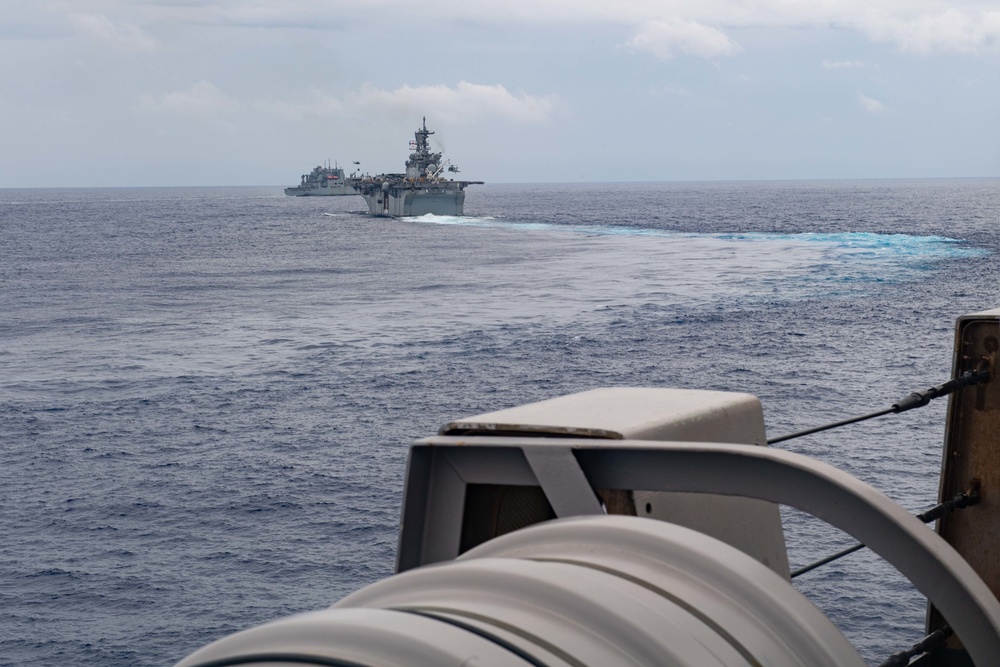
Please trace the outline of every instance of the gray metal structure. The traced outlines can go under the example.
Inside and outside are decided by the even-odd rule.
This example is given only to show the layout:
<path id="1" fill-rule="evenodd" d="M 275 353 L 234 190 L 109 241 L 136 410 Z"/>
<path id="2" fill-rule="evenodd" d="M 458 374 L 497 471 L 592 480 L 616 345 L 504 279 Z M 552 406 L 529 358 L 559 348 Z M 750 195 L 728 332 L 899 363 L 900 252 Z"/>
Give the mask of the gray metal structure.
<path id="1" fill-rule="evenodd" d="M 663 388 L 614 387 L 596 389 L 450 422 L 440 429 L 441 435 L 513 435 L 581 437 L 615 440 L 701 441 L 767 446 L 762 405 L 756 397 L 743 393 Z M 641 516 L 682 525 L 717 538 L 750 555 L 787 579 L 790 575 L 778 506 L 752 499 L 703 494 L 667 493 L 637 487 L 623 490 L 600 490 L 600 498 L 609 513 Z M 470 522 L 476 525 L 495 524 L 503 531 L 523 525 L 540 512 L 550 511 L 547 507 L 527 513 L 517 511 L 530 499 L 531 491 L 494 486 L 493 490 L 476 488 L 478 510 L 487 515 Z M 557 457 L 544 469 L 546 450 L 531 453 L 536 474 L 546 473 L 557 479 L 569 474 Z M 500 533 L 493 531 L 466 531 L 463 541 L 465 549 Z"/>
<path id="2" fill-rule="evenodd" d="M 742 496 L 792 506 L 819 518 L 855 537 L 899 570 L 937 607 L 948 621 L 979 667 L 993 666 L 1000 653 L 1000 604 L 977 574 L 957 552 L 910 513 L 873 488 L 832 466 L 789 452 L 761 447 L 704 443 L 668 443 L 648 441 L 604 442 L 592 439 L 437 436 L 420 441 L 412 450 L 406 486 L 399 555 L 400 570 L 448 558 L 459 539 L 465 487 L 472 484 L 541 485 L 559 517 L 594 514 L 593 504 L 580 501 L 595 489 L 645 489 L 667 492 L 687 492 Z M 560 458 L 568 473 L 559 484 L 546 487 L 533 470 L 532 462 L 540 448 L 549 449 L 548 458 Z"/>
<path id="3" fill-rule="evenodd" d="M 444 174 L 457 173 L 459 169 L 442 158 L 442 153 L 429 150 L 428 137 L 435 133 L 426 129 L 426 117 L 422 127 L 415 132 L 415 139 L 411 144 L 413 151 L 407 160 L 405 173 L 389 173 L 373 176 L 354 173 L 349 177 L 338 167 L 318 166 L 309 174 L 304 174 L 298 186 L 285 188 L 285 194 L 291 196 L 340 196 L 359 195 L 363 197 L 372 215 L 390 217 L 405 217 L 429 214 L 445 216 L 464 216 L 465 187 L 484 182 L 447 179 Z"/>
<path id="4" fill-rule="evenodd" d="M 522 665 L 557 667 L 751 667 L 863 667 L 863 660 L 830 621 L 782 578 L 743 553 L 711 537 L 665 522 L 604 515 L 552 521 L 500 537 L 447 564 L 414 570 L 364 588 L 325 611 L 301 615 L 233 635 L 190 656 L 179 667 L 264 664 L 275 666 L 296 664 L 357 666 Z"/>
<path id="5" fill-rule="evenodd" d="M 993 666 L 1000 651 L 1000 603 L 958 553 L 904 509 L 864 483 L 828 465 L 788 452 L 741 445 L 581 439 L 435 436 L 413 446 L 400 550 L 426 556 L 433 540 L 455 543 L 465 486 L 476 483 L 538 485 L 563 518 L 501 536 L 467 552 L 459 560 L 411 570 L 350 595 L 330 610 L 297 616 L 239 633 L 201 649 L 177 667 L 236 665 L 416 665 L 465 664 L 580 666 L 617 665 L 694 667 L 758 665 L 860 667 L 861 660 L 839 632 L 780 576 L 727 543 L 676 525 L 632 517 L 603 515 L 594 488 L 638 488 L 744 496 L 793 506 L 825 520 L 862 541 L 896 567 L 941 610 L 979 667 Z M 545 469 L 557 461 L 568 474 L 553 479 Z"/>
<path id="6" fill-rule="evenodd" d="M 982 502 L 938 526 L 944 538 L 878 491 L 846 473 L 807 457 L 765 447 L 759 402 L 747 394 L 623 388 L 596 390 L 452 422 L 411 448 L 403 500 L 396 575 L 354 593 L 327 610 L 288 618 L 224 638 L 187 657 L 178 667 L 329 665 L 341 666 L 472 665 L 579 667 L 614 665 L 693 667 L 860 667 L 864 663 L 837 628 L 788 583 L 786 561 L 772 557 L 784 540 L 745 541 L 745 532 L 772 533 L 774 506 L 785 504 L 811 514 L 852 535 L 898 569 L 929 599 L 929 631 L 947 623 L 956 634 L 947 647 L 935 649 L 913 663 L 922 667 L 991 666 L 1000 664 L 1000 609 L 996 561 L 1000 465 L 995 446 L 1000 426 L 1000 382 L 993 379 L 951 394 L 942 481 L 942 500 L 974 483 L 984 493 Z M 1000 340 L 999 309 L 960 318 L 956 337 L 955 376 L 974 368 L 995 368 Z M 685 527 L 662 519 L 677 507 L 711 509 Z"/>
<path id="7" fill-rule="evenodd" d="M 287 196 L 343 196 L 359 194 L 353 183 L 353 179 L 348 179 L 343 169 L 336 166 L 323 165 L 317 166 L 308 174 L 302 174 L 300 185 L 283 189 Z"/>
<path id="8" fill-rule="evenodd" d="M 367 607 L 406 610 L 469 627 L 486 636 L 497 637 L 544 665 L 610 665 L 707 667 L 719 665 L 750 665 L 830 667 L 860 667 L 864 664 L 853 647 L 820 611 L 776 574 L 739 551 L 709 536 L 673 524 L 630 517 L 598 515 L 551 521 L 508 534 L 481 545 L 446 565 L 416 569 L 362 589 L 338 603 L 335 608 Z"/>
<path id="9" fill-rule="evenodd" d="M 435 133 L 426 129 L 426 118 L 424 118 L 422 127 L 415 132 L 415 141 L 410 145 L 414 149 L 406 163 L 406 172 L 401 174 L 395 173 L 361 177 L 354 181 L 354 187 L 363 196 L 372 215 L 392 217 L 418 216 L 428 214 L 447 216 L 464 216 L 465 187 L 484 182 L 446 179 L 444 173 L 457 173 L 458 169 L 442 159 L 442 153 L 431 152 L 428 143 L 428 136 Z"/>

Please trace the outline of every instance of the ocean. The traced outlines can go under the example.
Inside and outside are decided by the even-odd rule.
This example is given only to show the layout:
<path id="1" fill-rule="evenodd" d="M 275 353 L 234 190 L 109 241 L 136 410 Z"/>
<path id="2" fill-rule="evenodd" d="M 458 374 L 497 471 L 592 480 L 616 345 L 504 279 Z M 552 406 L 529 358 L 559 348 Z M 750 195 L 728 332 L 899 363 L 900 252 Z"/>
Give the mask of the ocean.
<path id="1" fill-rule="evenodd" d="M 675 387 L 750 392 L 762 399 L 770 437 L 869 412 L 950 378 L 955 317 L 1000 305 L 1000 179 L 488 185 L 469 188 L 465 218 L 376 219 L 366 216 L 361 198 L 288 198 L 276 187 L 0 190 L 0 666 L 168 666 L 214 638 L 295 612 L 319 609 L 392 572 L 407 446 L 453 419 L 601 386 Z M 916 512 L 935 504 L 944 424 L 944 400 L 925 408 L 779 444 L 841 467 Z M 908 582 L 875 556 L 862 552 L 796 579 L 796 586 L 832 618 L 872 665 L 923 638 L 924 601 Z M 794 511 L 784 513 L 792 566 L 800 566 L 852 544 L 852 538 Z"/>

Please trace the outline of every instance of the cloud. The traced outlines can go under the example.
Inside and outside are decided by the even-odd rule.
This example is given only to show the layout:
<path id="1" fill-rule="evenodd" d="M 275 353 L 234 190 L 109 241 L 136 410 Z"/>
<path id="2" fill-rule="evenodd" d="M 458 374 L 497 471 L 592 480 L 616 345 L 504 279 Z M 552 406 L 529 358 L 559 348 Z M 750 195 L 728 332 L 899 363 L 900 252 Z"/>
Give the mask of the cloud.
<path id="1" fill-rule="evenodd" d="M 949 52 L 965 54 L 974 54 L 1000 50 L 1000 11 L 974 10 L 952 8 L 938 13 L 924 13 L 911 17 L 895 17 L 873 12 L 863 15 L 858 24 L 860 28 L 875 40 L 892 43 L 905 52 L 924 54 L 935 52 Z"/>
<path id="2" fill-rule="evenodd" d="M 501 84 L 489 85 L 477 84 L 461 81 L 454 88 L 446 85 L 403 86 L 391 91 L 380 89 L 370 84 L 363 85 L 360 90 L 348 96 L 347 104 L 356 110 L 403 111 L 408 113 L 429 114 L 454 122 L 492 116 L 523 123 L 540 123 L 550 119 L 558 100 L 554 95 L 534 96 L 523 93 L 519 95 L 512 94 Z"/>
<path id="3" fill-rule="evenodd" d="M 662 95 L 681 97 L 690 97 L 691 95 L 690 91 L 686 88 L 682 86 L 668 85 L 663 85 L 650 89 L 650 94 L 653 96 L 664 96 Z"/>
<path id="4" fill-rule="evenodd" d="M 680 53 L 708 58 L 733 55 L 740 50 L 740 46 L 721 30 L 692 21 L 678 18 L 670 18 L 663 20 L 655 20 L 644 23 L 626 44 L 629 48 L 649 53 L 663 60 L 672 58 L 675 54 Z"/>
<path id="5" fill-rule="evenodd" d="M 140 98 L 136 108 L 140 112 L 165 114 L 202 120 L 223 121 L 245 111 L 257 112 L 294 120 L 306 118 L 352 117 L 374 113 L 397 113 L 430 115 L 456 123 L 488 117 L 497 117 L 520 123 L 542 123 L 550 118 L 557 105 L 557 98 L 552 95 L 536 96 L 510 93 L 503 85 L 474 84 L 463 81 L 452 87 L 446 85 L 402 86 L 394 90 L 383 90 L 369 83 L 340 98 L 313 88 L 311 99 L 302 102 L 270 98 L 253 101 L 238 101 L 209 82 L 201 81 L 187 89 L 159 94 L 146 93 Z"/>
<path id="6" fill-rule="evenodd" d="M 823 68 L 829 70 L 833 70 L 851 68 L 865 68 L 866 66 L 863 62 L 857 61 L 833 61 L 825 60 L 821 63 Z"/>
<path id="7" fill-rule="evenodd" d="M 141 97 L 138 108 L 142 111 L 168 114 L 204 120 L 220 120 L 230 116 L 241 109 L 242 105 L 228 96 L 214 85 L 206 81 L 200 81 L 186 90 L 171 92 L 159 95 L 148 93 Z"/>
<path id="8" fill-rule="evenodd" d="M 256 102 L 251 105 L 253 109 L 291 120 L 300 120 L 310 117 L 325 117 L 342 114 L 345 109 L 344 105 L 340 100 L 317 89 L 313 89 L 311 100 L 303 102 L 292 102 L 270 98 Z"/>
<path id="9" fill-rule="evenodd" d="M 77 34 L 100 42 L 120 51 L 136 53 L 153 51 L 156 47 L 156 42 L 136 26 L 128 23 L 121 23 L 117 24 L 105 16 L 82 14 L 71 14 L 68 18 Z"/>
<path id="10" fill-rule="evenodd" d="M 860 92 L 857 93 L 859 104 L 868 112 L 875 115 L 881 115 L 887 113 L 887 108 L 883 103 Z"/>
<path id="11" fill-rule="evenodd" d="M 847 29 L 864 35 L 872 41 L 891 44 L 904 52 L 922 54 L 937 52 L 979 54 L 1000 51 L 1000 9 L 988 0 L 884 0 L 823 0 L 705 0 L 696 3 L 683 0 L 506 0 L 502 3 L 460 2 L 453 0 L 370 0 L 363 2 L 300 0 L 186 0 L 168 3 L 161 0 L 102 0 L 103 16 L 79 14 L 80 0 L 47 0 L 48 11 L 70 16 L 77 31 L 125 49 L 147 50 L 156 45 L 141 26 L 236 26 L 267 30 L 337 30 L 366 29 L 379 23 L 419 24 L 431 17 L 438 23 L 451 22 L 487 25 L 499 31 L 516 30 L 518 26 L 561 25 L 618 26 L 629 37 L 628 46 L 664 59 L 681 53 L 710 58 L 732 55 L 741 49 L 730 35 L 734 29 Z M 15 14 L 5 19 L 44 25 L 46 20 L 33 3 L 14 0 Z"/>

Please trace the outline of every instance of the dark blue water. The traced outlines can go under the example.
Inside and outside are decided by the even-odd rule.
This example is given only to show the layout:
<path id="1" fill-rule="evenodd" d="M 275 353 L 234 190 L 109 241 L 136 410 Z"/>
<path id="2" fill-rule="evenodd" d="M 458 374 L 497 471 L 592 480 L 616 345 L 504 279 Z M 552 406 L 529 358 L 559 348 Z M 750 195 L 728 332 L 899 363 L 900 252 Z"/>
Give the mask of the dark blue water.
<path id="1" fill-rule="evenodd" d="M 285 198 L 279 188 L 0 190 L 0 601 L 0 665 L 124 666 L 167 665 L 221 635 L 294 612 L 321 608 L 392 571 L 407 445 L 452 419 L 599 386 L 640 385 L 747 391 L 762 398 L 771 436 L 877 409 L 949 377 L 954 317 L 1000 304 L 1000 180 L 485 186 L 469 190 L 466 218 L 373 219 L 361 214 L 361 198 Z M 929 408 L 787 443 L 787 448 L 839 465 L 916 511 L 935 501 L 945 406 Z M 830 615 L 870 661 L 877 662 L 922 637 L 924 600 L 889 567 L 863 552 L 798 580 L 796 585 Z M 793 566 L 851 544 L 850 538 L 791 512 L 786 515 Z"/>

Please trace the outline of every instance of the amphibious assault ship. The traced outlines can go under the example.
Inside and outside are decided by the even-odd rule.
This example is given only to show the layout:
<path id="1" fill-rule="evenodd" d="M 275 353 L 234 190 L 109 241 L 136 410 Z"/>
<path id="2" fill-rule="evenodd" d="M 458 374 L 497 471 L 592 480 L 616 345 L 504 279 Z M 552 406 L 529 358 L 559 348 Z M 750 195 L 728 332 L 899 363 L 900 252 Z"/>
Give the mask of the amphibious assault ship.
<path id="1" fill-rule="evenodd" d="M 299 185 L 283 189 L 287 196 L 321 196 L 354 195 L 359 194 L 347 178 L 343 169 L 336 166 L 332 167 L 328 165 L 317 166 L 308 174 L 303 174 Z"/>
<path id="2" fill-rule="evenodd" d="M 405 164 L 406 173 L 389 173 L 372 176 L 354 174 L 345 178 L 343 170 L 318 167 L 311 174 L 303 175 L 301 186 L 285 189 L 285 194 L 293 196 L 322 195 L 348 195 L 361 194 L 373 215 L 392 217 L 418 216 L 428 214 L 454 216 L 464 216 L 465 188 L 469 185 L 480 184 L 484 181 L 466 181 L 447 178 L 443 174 L 456 174 L 459 170 L 447 160 L 442 161 L 442 153 L 431 151 L 428 145 L 428 136 L 435 133 L 426 129 L 426 116 L 421 127 L 415 133 L 415 139 L 410 145 L 413 150 Z"/>
<path id="3" fill-rule="evenodd" d="M 359 179 L 355 186 L 367 203 L 372 215 L 393 217 L 418 216 L 428 214 L 458 216 L 464 215 L 465 186 L 484 182 L 455 180 L 443 177 L 443 173 L 458 173 L 458 168 L 447 161 L 442 162 L 442 153 L 432 153 L 428 146 L 428 136 L 435 133 L 426 129 L 426 117 L 424 117 L 422 127 L 415 132 L 415 139 L 410 145 L 414 150 L 405 164 L 407 171 L 403 174 L 383 174 Z"/>

